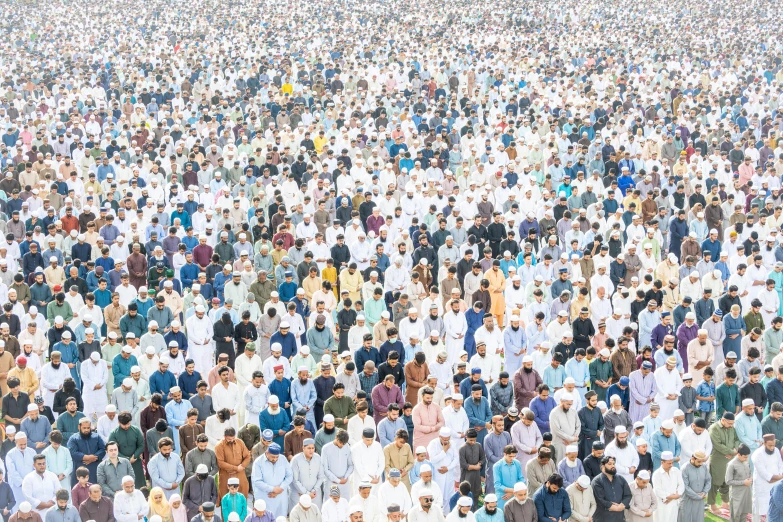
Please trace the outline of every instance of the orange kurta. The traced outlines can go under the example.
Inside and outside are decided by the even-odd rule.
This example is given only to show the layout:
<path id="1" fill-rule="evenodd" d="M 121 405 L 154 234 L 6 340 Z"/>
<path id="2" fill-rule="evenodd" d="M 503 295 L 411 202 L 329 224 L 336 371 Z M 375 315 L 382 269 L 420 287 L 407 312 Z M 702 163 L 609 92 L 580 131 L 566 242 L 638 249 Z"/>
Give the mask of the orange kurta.
<path id="1" fill-rule="evenodd" d="M 235 437 L 231 444 L 224 439 L 216 445 L 215 450 L 216 457 L 219 469 L 219 499 L 228 493 L 227 483 L 229 478 L 238 478 L 240 482 L 239 491 L 246 496 L 249 491 L 249 485 L 245 471 L 248 466 L 250 466 L 251 458 L 250 452 L 245 445 L 243 441 Z M 241 471 L 238 467 L 240 465 L 244 467 Z"/>

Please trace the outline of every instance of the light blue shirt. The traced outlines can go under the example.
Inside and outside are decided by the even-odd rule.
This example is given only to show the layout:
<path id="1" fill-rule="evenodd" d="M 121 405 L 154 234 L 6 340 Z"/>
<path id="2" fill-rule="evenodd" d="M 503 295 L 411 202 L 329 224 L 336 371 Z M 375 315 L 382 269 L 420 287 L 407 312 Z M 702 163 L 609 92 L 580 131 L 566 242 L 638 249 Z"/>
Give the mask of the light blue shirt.
<path id="1" fill-rule="evenodd" d="M 396 432 L 401 429 L 407 431 L 407 427 L 405 421 L 399 416 L 393 423 L 386 417 L 379 422 L 377 427 L 378 429 L 378 434 L 381 445 L 384 449 L 388 445 L 394 442 Z M 412 480 L 410 484 L 414 484 Z"/>
<path id="2" fill-rule="evenodd" d="M 317 397 L 316 391 L 312 379 L 308 379 L 304 385 L 301 384 L 298 378 L 294 378 L 291 384 L 290 392 L 294 411 L 295 411 L 301 408 L 309 407 L 306 417 L 312 421 L 315 425 L 314 411 L 314 407 Z"/>
<path id="3" fill-rule="evenodd" d="M 741 411 L 736 417 L 736 421 L 734 426 L 738 437 L 742 443 L 743 443 L 749 446 L 752 452 L 759 448 L 761 446 L 762 434 L 761 424 L 755 414 L 748 415 Z"/>
<path id="4" fill-rule="evenodd" d="M 520 462 L 515 458 L 511 464 L 507 464 L 503 458 L 493 465 L 493 472 L 495 493 L 498 499 L 498 511 L 502 513 L 504 505 L 507 501 L 501 499 L 505 493 L 503 488 L 513 488 L 515 484 L 519 482 L 526 483 Z"/>
<path id="5" fill-rule="evenodd" d="M 267 510 L 278 516 L 285 516 L 288 512 L 288 489 L 293 479 L 293 473 L 290 464 L 284 456 L 280 455 L 275 463 L 270 462 L 265 455 L 261 455 L 253 464 L 251 479 L 256 499 L 265 499 Z M 268 496 L 276 486 L 282 488 L 283 492 L 273 498 Z"/>
<path id="6" fill-rule="evenodd" d="M 178 428 L 186 423 L 188 410 L 193 407 L 189 400 L 183 399 L 178 403 L 171 399 L 165 406 L 166 415 L 169 426 L 173 428 L 175 435 L 175 451 L 180 454 L 180 445 L 179 441 Z"/>
<path id="7" fill-rule="evenodd" d="M 164 457 L 160 451 L 151 458 L 148 464 L 148 469 L 151 480 L 152 487 L 161 487 L 169 500 L 173 494 L 180 492 L 179 486 L 172 488 L 172 483 L 182 484 L 185 474 L 184 467 L 181 460 L 178 455 L 173 452 L 169 454 L 168 458 Z"/>

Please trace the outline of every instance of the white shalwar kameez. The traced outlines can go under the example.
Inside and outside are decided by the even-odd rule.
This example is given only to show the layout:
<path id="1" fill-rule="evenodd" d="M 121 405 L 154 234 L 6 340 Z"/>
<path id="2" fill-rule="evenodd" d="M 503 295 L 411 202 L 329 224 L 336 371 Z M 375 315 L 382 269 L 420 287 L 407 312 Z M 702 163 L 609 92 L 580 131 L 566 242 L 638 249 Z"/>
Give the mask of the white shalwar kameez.
<path id="1" fill-rule="evenodd" d="M 206 314 L 200 319 L 195 314 L 186 320 L 186 329 L 188 336 L 188 352 L 189 358 L 193 359 L 195 364 L 195 370 L 206 376 L 213 366 L 214 352 L 212 339 L 213 337 L 213 324 L 208 318 Z"/>
<path id="2" fill-rule="evenodd" d="M 81 375 L 84 386 L 83 387 L 84 414 L 95 424 L 99 416 L 103 414 L 108 403 L 108 399 L 106 387 L 108 380 L 108 368 L 107 363 L 100 358 L 97 362 L 90 360 L 83 362 L 81 366 Z M 100 386 L 97 390 L 94 388 Z"/>
<path id="3" fill-rule="evenodd" d="M 61 388 L 65 379 L 71 376 L 70 370 L 66 364 L 61 363 L 56 370 L 50 362 L 44 365 L 41 371 L 40 386 L 43 392 L 44 402 L 46 406 L 52 407 L 54 396 L 57 390 Z"/>
<path id="4" fill-rule="evenodd" d="M 373 441 L 368 447 L 364 440 L 352 446 L 351 451 L 354 467 L 352 478 L 352 489 L 353 495 L 358 495 L 358 491 L 360 482 L 366 480 L 371 480 L 374 478 L 381 478 L 385 468 L 385 458 L 382 447 L 378 441 Z M 372 486 L 372 494 L 376 494 L 381 483 L 380 481 Z"/>
<path id="5" fill-rule="evenodd" d="M 680 395 L 680 391 L 683 386 L 682 380 L 676 367 L 670 371 L 664 366 L 656 370 L 654 374 L 657 391 L 655 402 L 660 405 L 661 410 L 659 416 L 663 419 L 671 419 L 675 410 L 678 409 L 678 399 L 668 400 L 667 395 Z"/>
<path id="6" fill-rule="evenodd" d="M 459 462 L 458 451 L 450 444 L 448 451 L 444 451 L 439 436 L 428 444 L 427 449 L 427 453 L 433 468 L 433 479 L 440 487 L 445 499 L 450 498 L 454 490 L 455 472 L 459 467 Z M 444 510 L 448 512 L 448 502 L 444 502 Z M 448 469 L 445 473 L 441 473 L 440 469 L 444 467 Z"/>
<path id="7" fill-rule="evenodd" d="M 662 467 L 656 470 L 652 476 L 652 481 L 653 491 L 657 498 L 657 508 L 653 513 L 653 522 L 676 522 L 678 517 L 679 499 L 664 503 L 666 499 L 669 495 L 676 494 L 683 495 L 685 491 L 685 486 L 682 478 L 680 469 L 673 466 L 668 472 L 665 472 Z"/>
<path id="8" fill-rule="evenodd" d="M 766 452 L 765 446 L 761 446 L 753 452 L 752 456 L 753 472 L 752 497 L 752 513 L 754 520 L 758 520 L 758 516 L 767 516 L 770 500 L 770 493 L 774 484 L 769 482 L 774 475 L 783 475 L 783 459 L 778 449 L 774 449 L 771 455 Z"/>

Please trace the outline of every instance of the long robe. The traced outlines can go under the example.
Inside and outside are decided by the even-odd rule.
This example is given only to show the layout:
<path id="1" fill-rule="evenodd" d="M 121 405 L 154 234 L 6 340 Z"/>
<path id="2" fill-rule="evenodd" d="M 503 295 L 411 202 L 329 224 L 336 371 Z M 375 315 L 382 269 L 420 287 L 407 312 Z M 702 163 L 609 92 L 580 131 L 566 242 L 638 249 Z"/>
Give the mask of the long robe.
<path id="1" fill-rule="evenodd" d="M 775 475 L 779 475 L 783 474 L 783 460 L 779 451 L 776 448 L 771 455 L 767 454 L 765 445 L 753 452 L 751 459 L 753 466 L 753 504 L 752 515 L 767 515 L 769 507 L 771 490 L 774 484 L 769 481 Z"/>
<path id="2" fill-rule="evenodd" d="M 550 414 L 550 420 L 551 432 L 553 436 L 553 443 L 555 450 L 557 456 L 564 456 L 566 447 L 567 446 L 574 443 L 574 439 L 578 438 L 581 428 L 581 422 L 579 419 L 577 411 L 573 407 L 566 411 L 563 410 L 562 406 L 557 406 Z"/>
<path id="3" fill-rule="evenodd" d="M 107 390 L 107 386 L 109 375 L 108 367 L 105 361 L 99 359 L 96 364 L 89 360 L 84 362 L 81 366 L 81 374 L 84 386 L 83 389 L 84 413 L 88 417 L 95 423 L 100 415 L 102 415 L 108 402 Z M 95 386 L 100 386 L 100 388 L 94 390 Z"/>
<path id="4" fill-rule="evenodd" d="M 135 476 L 135 484 L 137 488 L 145 487 L 146 482 L 142 465 L 142 455 L 144 452 L 144 439 L 142 434 L 138 427 L 132 426 L 126 430 L 119 426 L 110 433 L 109 442 L 114 441 L 118 443 L 119 451 L 119 456 L 130 459 L 135 456 L 136 460 L 132 464 Z"/>
<path id="5" fill-rule="evenodd" d="M 690 522 L 704 522 L 704 517 L 705 499 L 700 496 L 701 493 L 708 493 L 711 486 L 711 477 L 706 465 L 702 465 L 697 467 L 688 462 L 682 470 L 682 477 L 685 488 L 685 492 L 683 496 L 680 500 L 679 513 L 679 520 Z"/>
<path id="6" fill-rule="evenodd" d="M 525 472 L 528 461 L 537 458 L 537 451 L 543 442 L 543 438 L 538 425 L 534 421 L 530 426 L 526 426 L 521 419 L 512 426 L 511 431 L 512 442 L 518 452 L 516 457 Z M 535 449 L 534 453 L 529 453 Z"/>
<path id="7" fill-rule="evenodd" d="M 730 498 L 731 522 L 745 522 L 747 514 L 752 512 L 752 490 L 751 486 L 745 485 L 744 481 L 752 477 L 749 459 L 742 463 L 736 456 L 728 464 L 725 476 L 725 480 L 730 488 Z"/>
<path id="8" fill-rule="evenodd" d="M 293 509 L 294 505 L 299 502 L 299 497 L 306 493 L 315 492 L 315 497 L 312 503 L 320 508 L 323 501 L 323 495 L 322 488 L 326 477 L 321 466 L 321 456 L 315 452 L 312 458 L 308 461 L 304 453 L 300 453 L 291 460 L 291 471 L 293 474 L 288 502 L 289 509 Z"/>
<path id="9" fill-rule="evenodd" d="M 427 445 L 427 452 L 433 468 L 433 480 L 439 485 L 444 496 L 444 500 L 450 498 L 454 491 L 455 473 L 460 464 L 459 458 L 457 452 L 451 444 L 448 450 L 444 450 L 439 438 L 436 438 Z M 441 473 L 440 469 L 444 467 L 447 468 L 446 473 Z M 444 510 L 448 511 L 448 503 L 444 502 Z"/>
<path id="10" fill-rule="evenodd" d="M 219 469 L 219 498 L 222 498 L 228 491 L 228 482 L 229 478 L 238 478 L 240 483 L 239 486 L 239 492 L 245 495 L 249 493 L 249 485 L 245 471 L 237 469 L 240 464 L 246 468 L 251 465 L 250 452 L 247 448 L 242 440 L 234 438 L 233 443 L 229 443 L 224 439 L 219 442 L 215 449 L 215 454 Z M 286 460 L 282 456 L 280 460 Z"/>
<path id="11" fill-rule="evenodd" d="M 678 399 L 669 400 L 666 396 L 671 394 L 679 396 L 682 385 L 682 380 L 675 366 L 670 372 L 665 366 L 656 370 L 655 375 L 655 381 L 657 389 L 656 401 L 661 407 L 659 416 L 663 419 L 669 419 L 673 417 L 673 413 L 678 407 Z"/>
<path id="12" fill-rule="evenodd" d="M 678 516 L 679 506 L 681 499 L 674 500 L 664 504 L 667 496 L 676 493 L 680 495 L 684 494 L 685 488 L 680 469 L 673 466 L 667 473 L 661 467 L 655 471 L 652 476 L 652 482 L 653 490 L 657 498 L 657 509 L 653 514 L 653 522 L 672 522 L 678 520 Z"/>
<path id="13" fill-rule="evenodd" d="M 468 470 L 468 466 L 478 464 L 482 466 L 485 464 L 485 456 L 483 447 L 478 443 L 471 444 L 465 444 L 459 451 L 460 473 L 460 482 L 467 481 L 470 485 L 474 497 L 480 496 L 482 492 L 481 485 L 481 477 L 482 473 L 481 469 L 477 470 Z"/>
<path id="14" fill-rule="evenodd" d="M 643 420 L 649 413 L 651 404 L 647 402 L 647 398 L 656 396 L 657 390 L 655 375 L 651 372 L 646 376 L 643 375 L 641 370 L 634 370 L 630 375 L 629 391 L 630 395 L 630 412 L 631 422 L 635 422 Z"/>
<path id="15" fill-rule="evenodd" d="M 288 461 L 281 455 L 275 463 L 270 462 L 265 455 L 261 455 L 253 464 L 252 479 L 254 498 L 264 500 L 266 504 L 266 509 L 276 516 L 286 516 L 288 512 L 288 503 L 289 487 L 293 479 L 291 467 Z M 274 487 L 280 487 L 283 491 L 273 498 L 269 496 Z"/>

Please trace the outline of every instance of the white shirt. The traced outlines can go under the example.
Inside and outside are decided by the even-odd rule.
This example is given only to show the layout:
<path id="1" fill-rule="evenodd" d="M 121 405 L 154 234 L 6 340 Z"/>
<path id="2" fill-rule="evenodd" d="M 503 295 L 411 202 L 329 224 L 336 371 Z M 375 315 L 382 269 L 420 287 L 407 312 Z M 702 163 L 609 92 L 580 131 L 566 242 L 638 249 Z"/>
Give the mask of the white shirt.
<path id="1" fill-rule="evenodd" d="M 46 469 L 43 474 L 39 474 L 35 471 L 28 473 L 23 480 L 22 488 L 25 498 L 43 518 L 46 512 L 50 508 L 37 509 L 42 502 L 55 501 L 55 495 L 58 489 L 62 487 L 56 474 Z M 16 500 L 21 502 L 21 499 Z"/>
<path id="2" fill-rule="evenodd" d="M 213 409 L 216 411 L 225 408 L 236 412 L 240 403 L 240 399 L 239 388 L 236 383 L 228 382 L 226 387 L 222 382 L 217 384 L 212 388 L 211 392 L 213 403 Z"/>
<path id="3" fill-rule="evenodd" d="M 378 495 L 381 513 L 387 514 L 389 506 L 393 504 L 399 505 L 402 514 L 406 516 L 412 507 L 411 498 L 407 488 L 401 481 L 395 488 L 388 480 L 382 484 L 378 489 Z"/>
<path id="4" fill-rule="evenodd" d="M 139 516 L 142 515 L 146 516 L 149 511 L 149 506 L 142 493 L 138 489 L 129 494 L 124 491 L 115 492 L 114 503 L 114 517 L 119 522 L 139 522 Z"/>

